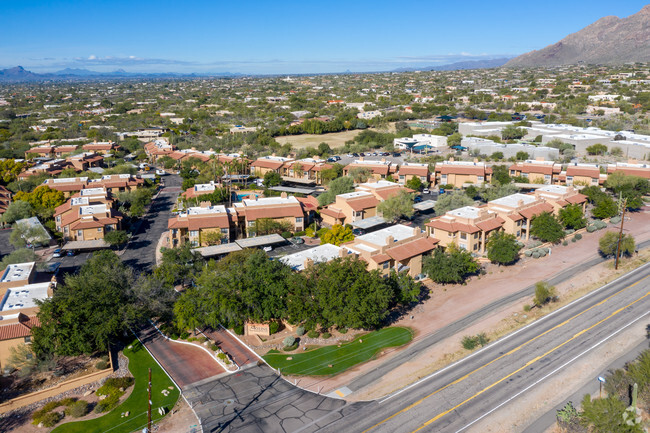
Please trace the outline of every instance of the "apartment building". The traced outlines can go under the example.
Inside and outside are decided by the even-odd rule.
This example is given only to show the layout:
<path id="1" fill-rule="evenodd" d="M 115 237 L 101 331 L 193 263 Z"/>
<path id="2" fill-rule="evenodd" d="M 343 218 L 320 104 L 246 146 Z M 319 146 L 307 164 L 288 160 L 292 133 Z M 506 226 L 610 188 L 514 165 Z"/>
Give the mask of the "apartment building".
<path id="1" fill-rule="evenodd" d="M 522 177 L 527 179 L 528 183 L 539 184 L 544 184 L 551 185 L 559 182 L 559 176 L 562 170 L 562 166 L 552 161 L 527 160 L 523 162 L 517 162 L 509 167 L 509 175 L 512 177 Z"/>
<path id="2" fill-rule="evenodd" d="M 48 282 L 36 283 L 35 262 L 10 264 L 2 273 L 0 280 L 0 368 L 4 369 L 10 357 L 11 349 L 20 345 L 31 343 L 31 330 L 40 324 L 37 317 L 39 308 L 35 301 L 52 297 L 56 284 L 55 278 Z"/>
<path id="3" fill-rule="evenodd" d="M 25 159 L 32 159 L 36 157 L 52 157 L 54 154 L 54 146 L 47 145 L 45 146 L 39 146 L 28 149 L 25 153 Z"/>
<path id="4" fill-rule="evenodd" d="M 149 142 L 144 145 L 144 150 L 150 162 L 154 164 L 161 158 L 169 155 L 177 149 L 166 140 L 158 139 L 153 141 Z"/>
<path id="5" fill-rule="evenodd" d="M 398 272 L 407 272 L 413 277 L 422 273 L 422 264 L 423 256 L 431 253 L 436 247 L 439 241 L 426 235 L 419 227 L 411 227 L 399 224 L 357 237 L 352 242 L 342 245 L 347 249 L 368 263 L 368 270 L 377 270 L 386 278 L 392 269 Z"/>
<path id="6" fill-rule="evenodd" d="M 618 173 L 622 173 L 629 176 L 636 176 L 648 179 L 650 179 L 650 164 L 644 163 L 631 163 L 633 162 L 625 163 L 618 162 L 613 164 L 608 164 L 607 169 L 607 174 Z"/>
<path id="7" fill-rule="evenodd" d="M 369 171 L 375 180 L 384 180 L 389 176 L 396 174 L 398 166 L 383 158 L 378 161 L 363 160 L 365 159 L 361 158 L 343 168 L 343 174 L 348 175 L 353 169 L 358 168 L 365 169 Z"/>
<path id="8" fill-rule="evenodd" d="M 478 254 L 485 254 L 487 240 L 492 233 L 502 230 L 505 222 L 506 221 L 495 212 L 484 206 L 482 207 L 467 206 L 461 208 L 449 211 L 443 215 L 434 218 L 425 224 L 427 235 L 438 240 L 440 246 L 446 247 L 452 244 L 471 252 Z"/>
<path id="9" fill-rule="evenodd" d="M 398 183 L 403 185 L 408 182 L 415 177 L 419 178 L 422 184 L 428 184 L 430 176 L 429 164 L 417 163 L 403 163 L 399 168 L 397 175 L 397 179 Z"/>
<path id="10" fill-rule="evenodd" d="M 588 197 L 580 193 L 573 187 L 569 186 L 553 185 L 549 185 L 536 189 L 534 193 L 535 197 L 543 200 L 553 206 L 553 214 L 558 215 L 561 209 L 569 205 L 580 204 L 584 215 Z"/>
<path id="11" fill-rule="evenodd" d="M 332 168 L 332 165 L 328 164 L 323 160 L 315 157 L 313 158 L 306 158 L 299 160 L 287 162 L 281 167 L 281 174 L 284 180 L 292 182 L 311 184 L 322 185 L 322 171 L 328 169 Z"/>
<path id="12" fill-rule="evenodd" d="M 93 152 L 97 154 L 103 155 L 107 154 L 112 153 L 120 148 L 119 144 L 112 141 L 108 141 L 104 142 L 95 142 L 83 145 L 82 147 L 84 151 L 89 152 Z"/>
<path id="13" fill-rule="evenodd" d="M 269 172 L 275 172 L 282 175 L 282 170 L 285 165 L 289 163 L 294 161 L 293 159 L 273 155 L 269 156 L 261 157 L 254 161 L 250 165 L 250 174 L 259 177 L 264 177 L 265 174 Z"/>
<path id="14" fill-rule="evenodd" d="M 577 185 L 584 186 L 597 186 L 604 183 L 608 175 L 600 173 L 600 166 L 593 164 L 589 164 L 573 163 L 568 165 L 565 171 L 559 175 L 559 179 L 569 186 Z"/>
<path id="15" fill-rule="evenodd" d="M 361 190 L 337 195 L 334 203 L 321 210 L 321 217 L 324 224 L 330 226 L 337 224 L 350 224 L 353 222 L 372 217 L 377 215 L 377 206 L 380 201 L 372 192 Z"/>
<path id="16" fill-rule="evenodd" d="M 234 211 L 222 205 L 212 206 L 208 203 L 203 203 L 198 207 L 191 207 L 168 221 L 168 227 L 170 235 L 170 243 L 173 248 L 177 247 L 189 242 L 192 247 L 199 247 L 211 245 L 218 243 L 224 244 L 229 242 L 234 239 L 236 232 L 234 225 Z"/>
<path id="17" fill-rule="evenodd" d="M 435 184 L 448 185 L 453 185 L 454 187 L 461 188 L 466 184 L 480 185 L 491 181 L 492 169 L 483 162 L 451 161 L 444 161 L 436 164 L 434 173 L 435 177 Z"/>
<path id="18" fill-rule="evenodd" d="M 303 205 L 296 197 L 282 193 L 281 197 L 272 197 L 249 199 L 244 199 L 238 203 L 234 203 L 234 210 L 236 214 L 236 224 L 239 234 L 252 237 L 257 235 L 257 222 L 262 219 L 269 219 L 278 222 L 285 222 L 290 230 L 288 231 L 296 232 L 305 230 L 305 221 L 306 217 Z"/>
<path id="19" fill-rule="evenodd" d="M 60 158 L 77 150 L 77 146 L 75 145 L 62 145 L 54 147 L 53 151 L 54 155 L 56 158 Z"/>
<path id="20" fill-rule="evenodd" d="M 487 209 L 495 213 L 504 220 L 503 228 L 506 232 L 514 235 L 521 240 L 528 240 L 530 237 L 530 224 L 532 219 L 536 216 L 544 212 L 555 212 L 554 206 L 546 202 L 543 198 L 528 194 L 517 193 L 494 200 L 487 203 Z"/>

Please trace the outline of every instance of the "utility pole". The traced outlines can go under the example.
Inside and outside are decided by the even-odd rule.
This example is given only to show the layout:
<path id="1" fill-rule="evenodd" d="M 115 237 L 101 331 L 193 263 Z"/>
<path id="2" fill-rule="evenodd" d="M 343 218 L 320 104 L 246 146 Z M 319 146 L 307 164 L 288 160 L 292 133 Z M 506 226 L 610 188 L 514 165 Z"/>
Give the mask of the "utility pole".
<path id="1" fill-rule="evenodd" d="M 152 431 L 152 397 L 151 392 L 152 394 L 151 368 L 149 368 L 148 371 L 149 378 L 148 387 L 148 401 L 147 424 L 147 433 L 151 433 Z"/>
<path id="2" fill-rule="evenodd" d="M 623 228 L 625 219 L 626 203 L 627 199 L 623 199 L 621 202 L 623 207 L 622 212 L 621 224 L 619 234 L 617 245 L 615 263 L 615 270 L 619 269 L 618 268 L 620 251 L 620 245 L 622 240 L 623 232 Z"/>

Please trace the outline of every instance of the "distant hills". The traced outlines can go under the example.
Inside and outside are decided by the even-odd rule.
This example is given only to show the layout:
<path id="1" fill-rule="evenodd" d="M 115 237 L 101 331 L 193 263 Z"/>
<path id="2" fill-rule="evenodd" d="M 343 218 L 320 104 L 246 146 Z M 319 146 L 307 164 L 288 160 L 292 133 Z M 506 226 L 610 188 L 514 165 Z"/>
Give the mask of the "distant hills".
<path id="1" fill-rule="evenodd" d="M 502 66 L 508 62 L 511 58 L 499 58 L 495 59 L 491 59 L 467 61 L 456 62 L 454 63 L 436 66 L 399 68 L 390 72 L 402 72 L 425 71 L 449 71 L 456 70 L 479 69 L 494 68 Z"/>
<path id="2" fill-rule="evenodd" d="M 582 63 L 593 64 L 621 64 L 629 62 L 650 62 L 650 5 L 647 5 L 637 13 L 622 19 L 615 16 L 608 16 L 600 19 L 592 24 L 552 45 L 519 56 L 506 63 L 505 67 L 547 67 Z"/>
<path id="3" fill-rule="evenodd" d="M 228 72 L 196 74 L 196 73 L 187 74 L 175 73 L 137 73 L 127 72 L 121 69 L 111 72 L 100 72 L 83 69 L 76 69 L 68 68 L 52 73 L 36 73 L 26 70 L 21 66 L 17 66 L 9 69 L 0 70 L 0 83 L 38 82 L 47 81 L 81 80 L 96 79 L 127 78 L 173 78 L 210 77 L 218 77 L 237 76 L 241 75 Z"/>

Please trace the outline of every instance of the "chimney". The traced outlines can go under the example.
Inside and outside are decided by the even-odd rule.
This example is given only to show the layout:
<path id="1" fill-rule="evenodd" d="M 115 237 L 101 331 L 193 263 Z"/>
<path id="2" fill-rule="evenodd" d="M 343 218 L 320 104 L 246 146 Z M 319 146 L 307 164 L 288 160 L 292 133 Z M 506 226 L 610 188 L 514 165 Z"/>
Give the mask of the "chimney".
<path id="1" fill-rule="evenodd" d="M 518 207 L 522 207 L 524 206 L 524 202 L 521 198 L 518 202 Z"/>
<path id="2" fill-rule="evenodd" d="M 338 254 L 339 257 L 342 258 L 346 257 L 347 255 L 347 250 L 344 248 L 340 248 Z"/>
<path id="3" fill-rule="evenodd" d="M 285 199 L 287 198 L 287 194 L 286 192 L 282 192 L 280 196 L 281 198 Z"/>
<path id="4" fill-rule="evenodd" d="M 309 258 L 304 259 L 303 268 L 306 269 L 310 267 L 314 264 L 313 260 Z"/>
<path id="5" fill-rule="evenodd" d="M 387 245 L 391 245 L 395 240 L 393 236 L 391 235 L 389 235 L 386 239 L 386 243 Z"/>
<path id="6" fill-rule="evenodd" d="M 414 227 L 413 230 L 413 235 L 416 236 L 420 235 L 421 232 L 419 227 Z"/>

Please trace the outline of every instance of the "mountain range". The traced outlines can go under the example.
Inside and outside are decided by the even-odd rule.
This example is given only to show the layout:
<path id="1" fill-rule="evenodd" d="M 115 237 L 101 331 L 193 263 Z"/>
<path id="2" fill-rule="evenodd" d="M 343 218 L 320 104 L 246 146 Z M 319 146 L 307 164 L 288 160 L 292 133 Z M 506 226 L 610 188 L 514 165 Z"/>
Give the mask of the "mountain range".
<path id="1" fill-rule="evenodd" d="M 629 62 L 650 62 L 650 5 L 646 5 L 637 13 L 625 18 L 619 18 L 615 16 L 606 16 L 577 32 L 569 35 L 558 42 L 542 49 L 529 52 L 519 56 L 507 62 L 505 67 L 547 67 L 582 63 L 589 64 L 621 64 Z"/>

